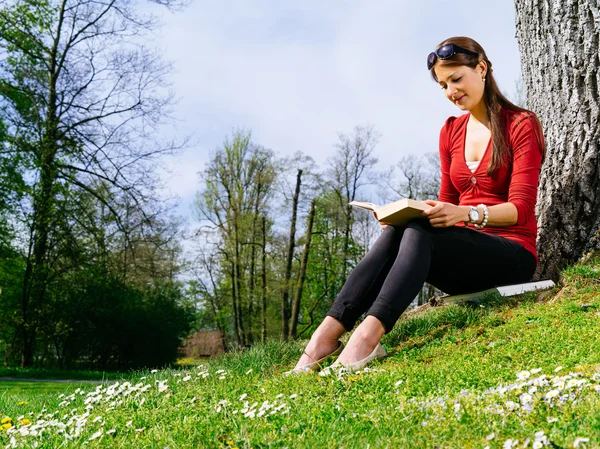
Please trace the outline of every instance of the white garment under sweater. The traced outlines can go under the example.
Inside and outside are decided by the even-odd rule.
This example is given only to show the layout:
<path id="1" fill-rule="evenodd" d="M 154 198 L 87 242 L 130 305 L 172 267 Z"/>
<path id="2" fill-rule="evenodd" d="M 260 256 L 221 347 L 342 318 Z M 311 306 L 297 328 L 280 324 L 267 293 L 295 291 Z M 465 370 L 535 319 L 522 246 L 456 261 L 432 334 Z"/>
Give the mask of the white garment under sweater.
<path id="1" fill-rule="evenodd" d="M 480 162 L 481 161 L 466 161 L 466 163 L 469 169 L 473 172 L 476 170 Z"/>

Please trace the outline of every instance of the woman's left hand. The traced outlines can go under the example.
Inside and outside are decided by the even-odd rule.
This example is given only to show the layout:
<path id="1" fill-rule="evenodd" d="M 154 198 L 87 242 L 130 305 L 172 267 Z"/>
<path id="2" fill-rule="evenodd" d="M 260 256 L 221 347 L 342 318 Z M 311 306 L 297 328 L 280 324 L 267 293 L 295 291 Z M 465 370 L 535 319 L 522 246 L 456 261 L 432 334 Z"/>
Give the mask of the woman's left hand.
<path id="1" fill-rule="evenodd" d="M 460 222 L 468 221 L 468 211 L 463 207 L 448 203 L 431 200 L 427 200 L 423 202 L 433 207 L 422 212 L 424 217 L 428 218 L 432 227 L 439 228 L 450 227 Z"/>

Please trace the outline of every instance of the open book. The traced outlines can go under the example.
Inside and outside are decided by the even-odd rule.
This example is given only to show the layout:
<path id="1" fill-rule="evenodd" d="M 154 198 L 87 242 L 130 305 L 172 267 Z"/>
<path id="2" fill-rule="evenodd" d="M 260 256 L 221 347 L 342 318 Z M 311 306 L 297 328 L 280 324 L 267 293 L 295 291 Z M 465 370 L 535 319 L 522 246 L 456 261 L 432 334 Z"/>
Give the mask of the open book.
<path id="1" fill-rule="evenodd" d="M 425 203 L 405 198 L 385 205 L 379 206 L 369 202 L 363 202 L 353 201 L 348 204 L 350 205 L 374 212 L 375 217 L 380 223 L 401 226 L 405 225 L 410 219 L 422 217 L 421 212 L 432 207 Z"/>

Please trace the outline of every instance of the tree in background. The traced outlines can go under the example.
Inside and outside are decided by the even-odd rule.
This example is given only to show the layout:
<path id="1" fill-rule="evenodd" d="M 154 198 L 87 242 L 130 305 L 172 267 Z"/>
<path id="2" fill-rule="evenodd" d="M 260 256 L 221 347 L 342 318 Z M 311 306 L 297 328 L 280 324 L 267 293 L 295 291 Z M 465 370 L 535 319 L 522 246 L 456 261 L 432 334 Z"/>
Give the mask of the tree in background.
<path id="1" fill-rule="evenodd" d="M 292 158 L 282 158 L 278 164 L 283 169 L 278 177 L 277 187 L 281 206 L 274 211 L 279 217 L 280 226 L 289 233 L 284 237 L 287 241 L 284 264 L 280 269 L 274 264 L 275 273 L 279 272 L 283 274 L 283 280 L 276 282 L 281 285 L 281 339 L 296 338 L 298 320 L 301 313 L 301 299 L 298 295 L 302 291 L 304 280 L 300 258 L 304 259 L 310 250 L 310 235 L 301 236 L 303 222 L 309 223 L 302 218 L 311 216 L 307 208 L 311 208 L 315 198 L 323 187 L 321 177 L 317 170 L 313 159 L 297 151 Z M 274 273 L 275 279 L 280 279 L 278 275 Z M 277 238 L 274 242 L 276 247 Z"/>
<path id="2" fill-rule="evenodd" d="M 372 182 L 370 175 L 377 160 L 373 153 L 381 135 L 371 126 L 356 126 L 352 135 L 338 134 L 339 141 L 336 145 L 336 151 L 330 161 L 327 176 L 328 189 L 334 194 L 329 198 L 335 200 L 326 205 L 330 213 L 338 214 L 339 224 L 335 225 L 340 227 L 343 234 L 341 257 L 342 261 L 341 271 L 336 282 L 338 290 L 349 272 L 350 266 L 355 257 L 351 250 L 351 244 L 354 221 L 354 208 L 348 204 L 354 200 L 363 187 Z"/>
<path id="3" fill-rule="evenodd" d="M 539 257 L 537 278 L 557 278 L 559 271 L 565 264 L 575 262 L 584 254 L 600 247 L 600 153 L 598 142 L 600 138 L 600 87 L 599 80 L 600 28 L 598 3 L 581 0 L 551 1 L 515 0 L 516 18 L 516 35 L 520 51 L 522 71 L 529 108 L 536 112 L 543 126 L 547 147 L 547 153 L 540 177 L 537 211 L 539 232 L 537 245 Z"/>
<path id="4" fill-rule="evenodd" d="M 392 166 L 380 176 L 379 194 L 386 203 L 405 198 L 413 199 L 420 201 L 428 199 L 437 199 L 439 194 L 440 182 L 440 170 L 439 153 L 435 152 L 431 152 L 418 156 L 414 155 L 402 156 L 395 166 Z"/>
<path id="5" fill-rule="evenodd" d="M 302 169 L 297 169 L 296 181 L 292 203 L 292 211 L 290 223 L 289 240 L 283 281 L 282 304 L 282 333 L 281 331 L 282 340 L 286 340 L 289 336 L 290 324 L 290 319 L 292 314 L 290 296 L 290 283 L 296 238 L 296 224 L 299 198 L 301 189 Z"/>
<path id="6" fill-rule="evenodd" d="M 342 136 L 338 151 L 338 160 L 333 159 L 331 169 L 324 174 L 317 172 L 313 160 L 299 153 L 290 158 L 275 159 L 274 153 L 253 143 L 249 132 L 237 131 L 218 148 L 201 175 L 202 189 L 198 194 L 195 206 L 197 217 L 203 224 L 197 235 L 201 245 L 197 257 L 193 289 L 202 310 L 200 314 L 205 327 L 220 328 L 240 346 L 251 345 L 259 333 L 262 342 L 270 335 L 283 339 L 295 338 L 310 330 L 322 307 L 328 307 L 343 281 L 340 276 L 364 254 L 364 248 L 356 243 L 353 216 L 348 214 L 344 198 L 356 195 L 367 181 L 366 176 L 375 161 L 372 155 L 375 134 L 372 129 L 357 128 L 353 138 Z"/>
<path id="7" fill-rule="evenodd" d="M 37 350 L 46 347 L 44 337 L 55 334 L 52 324 L 57 315 L 53 299 L 62 279 L 77 278 L 85 267 L 91 269 L 97 263 L 112 271 L 128 264 L 107 264 L 107 257 L 119 240 L 143 259 L 152 261 L 151 277 L 157 273 L 155 249 L 159 246 L 171 253 L 177 245 L 170 245 L 164 226 L 165 205 L 156 196 L 154 168 L 158 158 L 175 150 L 178 145 L 157 139 L 158 127 L 168 115 L 172 99 L 166 77 L 171 67 L 143 45 L 144 35 L 155 27 L 155 19 L 137 13 L 128 0 L 95 1 L 77 0 L 17 0 L 0 2 L 0 107 L 5 137 L 0 158 L 2 174 L 11 174 L 10 221 L 16 227 L 13 248 L 22 255 L 24 267 L 19 301 L 18 326 L 13 343 L 21 348 L 21 366 L 33 365 Z M 175 1 L 158 1 L 168 7 L 176 6 Z M 106 273 L 106 279 L 115 273 Z"/>
<path id="8" fill-rule="evenodd" d="M 256 260 L 261 239 L 258 224 L 262 214 L 268 210 L 268 201 L 273 194 L 273 186 L 278 169 L 275 164 L 273 152 L 251 143 L 251 133 L 244 131 L 236 131 L 231 138 L 226 139 L 222 148 L 218 149 L 201 175 L 204 188 L 198 195 L 195 204 L 195 210 L 199 220 L 206 220 L 209 224 L 208 234 L 214 236 L 213 240 L 215 252 L 219 255 L 220 279 L 215 282 L 221 293 L 227 291 L 226 295 L 218 295 L 229 300 L 234 323 L 234 334 L 238 345 L 243 346 L 251 343 L 254 339 L 253 327 L 256 322 L 253 312 L 256 306 L 255 296 L 257 281 Z M 213 291 L 214 299 L 218 292 Z"/>
<path id="9" fill-rule="evenodd" d="M 297 329 L 302 302 L 302 296 L 306 275 L 308 260 L 310 253 L 313 226 L 316 206 L 316 199 L 312 198 L 311 204 L 307 222 L 303 253 L 298 275 L 296 289 L 292 306 L 289 330 L 289 337 L 295 339 L 312 325 L 312 321 L 308 324 L 306 324 L 303 330 L 299 334 Z M 312 317 L 313 307 L 309 313 L 309 317 Z"/>

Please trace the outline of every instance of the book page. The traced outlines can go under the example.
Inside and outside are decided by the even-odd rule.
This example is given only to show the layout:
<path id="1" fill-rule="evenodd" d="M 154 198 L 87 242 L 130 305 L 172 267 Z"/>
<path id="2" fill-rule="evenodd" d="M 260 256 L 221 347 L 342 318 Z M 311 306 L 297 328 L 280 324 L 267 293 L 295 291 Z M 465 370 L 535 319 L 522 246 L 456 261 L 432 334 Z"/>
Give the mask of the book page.
<path id="1" fill-rule="evenodd" d="M 379 208 L 379 206 L 373 203 L 369 202 L 363 202 L 353 201 L 347 204 L 349 204 L 349 205 L 363 209 L 371 211 L 374 211 Z"/>

